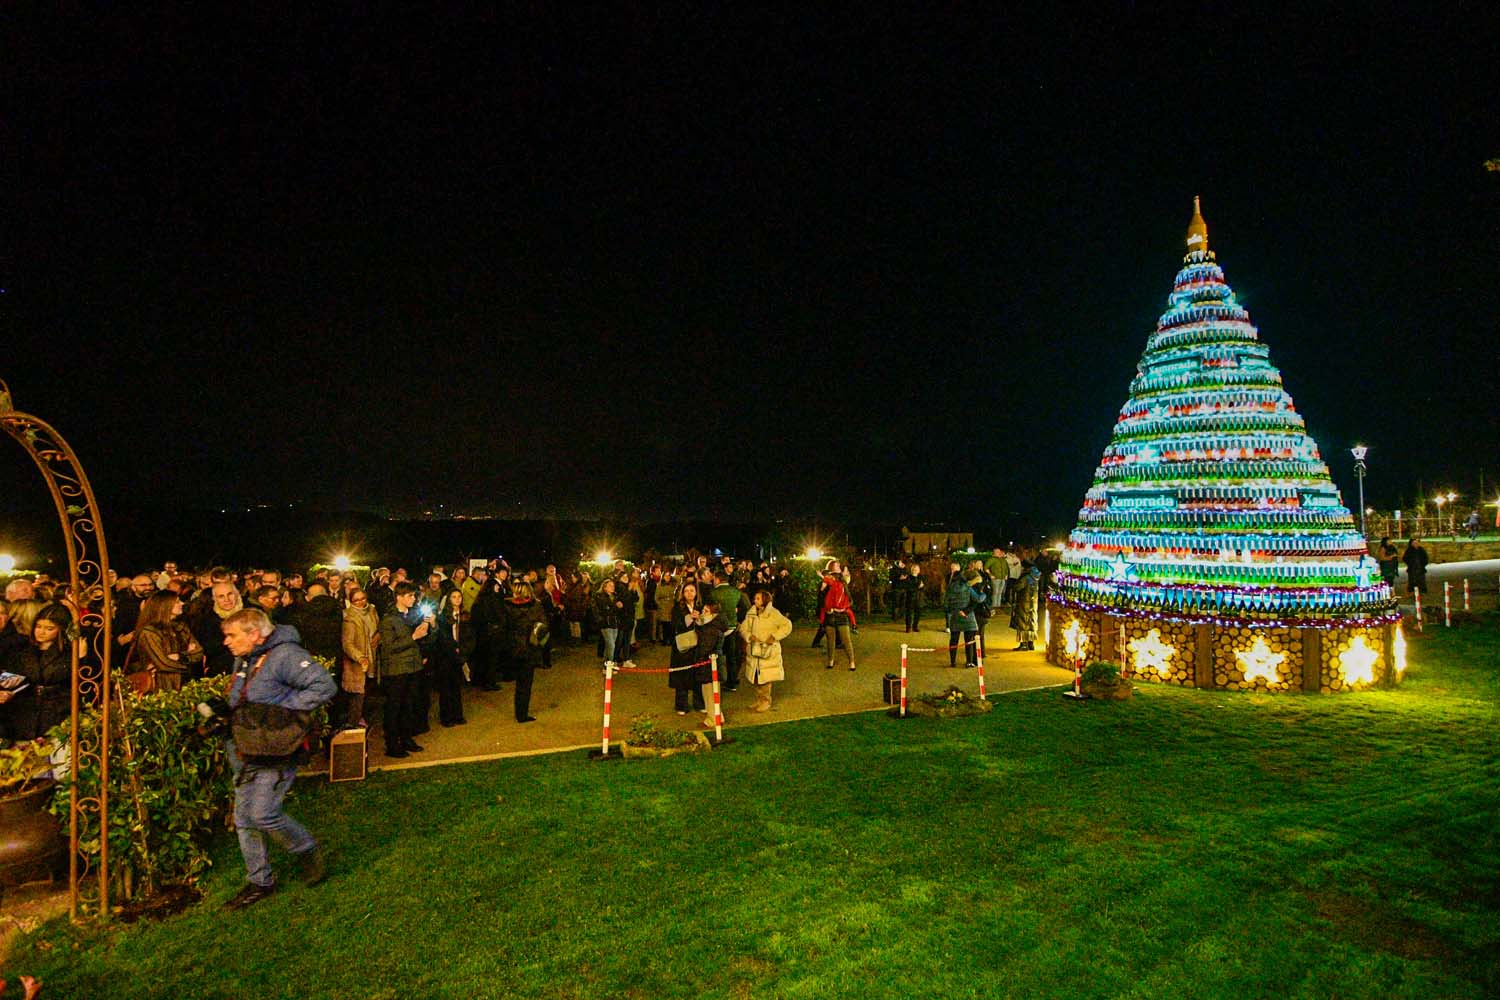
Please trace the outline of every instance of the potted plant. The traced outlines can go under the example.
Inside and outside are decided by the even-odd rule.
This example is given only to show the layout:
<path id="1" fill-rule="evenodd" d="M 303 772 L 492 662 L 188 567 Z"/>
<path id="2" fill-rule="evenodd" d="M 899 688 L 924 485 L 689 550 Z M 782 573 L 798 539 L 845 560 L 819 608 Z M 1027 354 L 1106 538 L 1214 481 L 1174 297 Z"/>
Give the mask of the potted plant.
<path id="1" fill-rule="evenodd" d="M 1133 696 L 1133 683 L 1122 675 L 1119 665 L 1109 661 L 1092 661 L 1083 671 L 1081 684 L 1083 692 L 1092 698 L 1107 700 L 1126 700 Z"/>
<path id="2" fill-rule="evenodd" d="M 660 728 L 654 717 L 647 713 L 635 717 L 622 745 L 622 753 L 626 758 L 643 757 L 664 757 L 679 753 L 695 753 L 711 749 L 711 744 L 704 732 Z"/>
<path id="3" fill-rule="evenodd" d="M 56 746 L 44 738 L 0 749 L 0 891 L 29 882 L 52 878 L 59 873 L 66 859 L 66 847 L 58 820 L 46 810 L 54 788 L 51 759 Z"/>

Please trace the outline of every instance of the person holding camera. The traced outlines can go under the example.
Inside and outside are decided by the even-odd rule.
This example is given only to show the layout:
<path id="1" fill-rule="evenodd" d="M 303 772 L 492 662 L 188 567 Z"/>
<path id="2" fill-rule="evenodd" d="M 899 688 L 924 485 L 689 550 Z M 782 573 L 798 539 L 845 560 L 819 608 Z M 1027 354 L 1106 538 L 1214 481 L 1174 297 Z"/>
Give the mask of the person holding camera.
<path id="1" fill-rule="evenodd" d="M 312 886 L 325 876 L 324 861 L 316 838 L 283 811 L 283 801 L 295 778 L 297 764 L 311 720 L 312 711 L 332 700 L 338 688 L 329 672 L 300 645 L 294 628 L 275 625 L 256 607 L 231 614 L 223 623 L 224 645 L 235 657 L 231 681 L 224 701 L 198 707 L 207 720 L 228 720 L 227 750 L 235 787 L 234 817 L 241 853 L 247 869 L 247 884 L 225 904 L 227 909 L 241 909 L 272 895 L 276 886 L 264 838 L 268 835 L 299 860 L 303 881 Z"/>
<path id="2" fill-rule="evenodd" d="M 419 704 L 418 680 L 423 669 L 423 653 L 420 644 L 427 640 L 434 626 L 436 609 L 416 607 L 418 587 L 407 581 L 402 581 L 393 586 L 394 604 L 380 621 L 378 652 L 381 664 L 381 682 L 385 697 L 383 724 L 386 757 L 400 759 L 423 749 L 414 739 L 420 721 L 425 724 L 428 704 Z"/>

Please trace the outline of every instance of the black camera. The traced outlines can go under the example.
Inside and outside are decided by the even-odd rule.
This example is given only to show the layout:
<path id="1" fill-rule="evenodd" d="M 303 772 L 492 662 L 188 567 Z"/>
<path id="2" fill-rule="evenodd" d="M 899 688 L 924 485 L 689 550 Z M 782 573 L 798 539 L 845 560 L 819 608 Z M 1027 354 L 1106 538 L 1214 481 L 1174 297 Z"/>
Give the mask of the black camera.
<path id="1" fill-rule="evenodd" d="M 225 699 L 216 697 L 200 703 L 195 707 L 199 717 L 197 731 L 202 736 L 220 736 L 229 734 L 233 710 Z"/>

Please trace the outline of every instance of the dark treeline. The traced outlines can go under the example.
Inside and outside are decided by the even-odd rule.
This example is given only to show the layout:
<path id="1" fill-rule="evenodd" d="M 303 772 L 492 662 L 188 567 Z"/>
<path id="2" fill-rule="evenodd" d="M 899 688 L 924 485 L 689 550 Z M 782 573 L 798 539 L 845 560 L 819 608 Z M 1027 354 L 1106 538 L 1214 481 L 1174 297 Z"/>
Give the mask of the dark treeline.
<path id="1" fill-rule="evenodd" d="M 124 573 L 174 560 L 185 567 L 210 565 L 304 567 L 344 554 L 365 564 L 416 567 L 451 563 L 461 558 L 502 556 L 515 564 L 530 565 L 590 558 L 601 550 L 632 560 L 649 550 L 662 554 L 719 549 L 750 558 L 788 557 L 810 544 L 851 554 L 867 551 L 884 555 L 900 547 L 901 526 L 779 522 L 741 523 L 694 521 L 666 523 L 590 520 L 389 520 L 372 514 L 284 508 L 231 512 L 174 510 L 167 506 L 136 508 L 113 506 L 103 512 L 112 566 Z M 56 569 L 66 558 L 56 517 L 46 511 L 6 512 L 0 530 L 0 550 L 15 552 L 25 569 Z M 981 546 L 1008 540 L 995 525 L 953 525 L 975 532 Z"/>

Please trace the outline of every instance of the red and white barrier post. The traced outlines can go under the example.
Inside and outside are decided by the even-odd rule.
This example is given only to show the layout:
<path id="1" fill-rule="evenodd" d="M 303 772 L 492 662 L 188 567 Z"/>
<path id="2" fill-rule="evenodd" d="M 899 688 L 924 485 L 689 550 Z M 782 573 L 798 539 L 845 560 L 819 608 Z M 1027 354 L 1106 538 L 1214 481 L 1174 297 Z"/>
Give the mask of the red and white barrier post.
<path id="1" fill-rule="evenodd" d="M 606 663 L 604 669 L 603 719 L 602 726 L 601 755 L 607 759 L 609 753 L 613 665 Z"/>
<path id="2" fill-rule="evenodd" d="M 1444 589 L 1443 605 L 1444 615 L 1444 623 L 1445 627 L 1451 627 L 1451 582 L 1445 581 L 1443 585 Z"/>
<path id="3" fill-rule="evenodd" d="M 1122 677 L 1129 677 L 1129 662 L 1127 654 L 1126 641 L 1126 626 L 1122 621 L 1119 627 L 1119 633 L 1117 649 L 1117 656 L 1120 664 Z"/>
<path id="4" fill-rule="evenodd" d="M 1466 614 L 1471 611 L 1470 602 L 1470 584 L 1468 578 L 1463 578 L 1463 610 Z"/>
<path id="5" fill-rule="evenodd" d="M 982 701 L 987 699 L 984 669 L 984 653 L 983 644 L 976 642 L 976 666 L 979 688 L 979 696 Z"/>
<path id="6" fill-rule="evenodd" d="M 722 716 L 720 683 L 718 667 L 718 654 L 710 654 L 715 737 L 716 744 L 722 742 L 723 714 Z"/>
<path id="7" fill-rule="evenodd" d="M 1424 627 L 1421 596 L 1421 591 L 1414 591 L 1415 613 L 1416 627 L 1419 632 L 1425 631 Z"/>
<path id="8" fill-rule="evenodd" d="M 903 718 L 906 716 L 907 704 L 908 647 L 904 642 L 901 646 L 901 661 L 899 711 L 899 716 Z"/>

